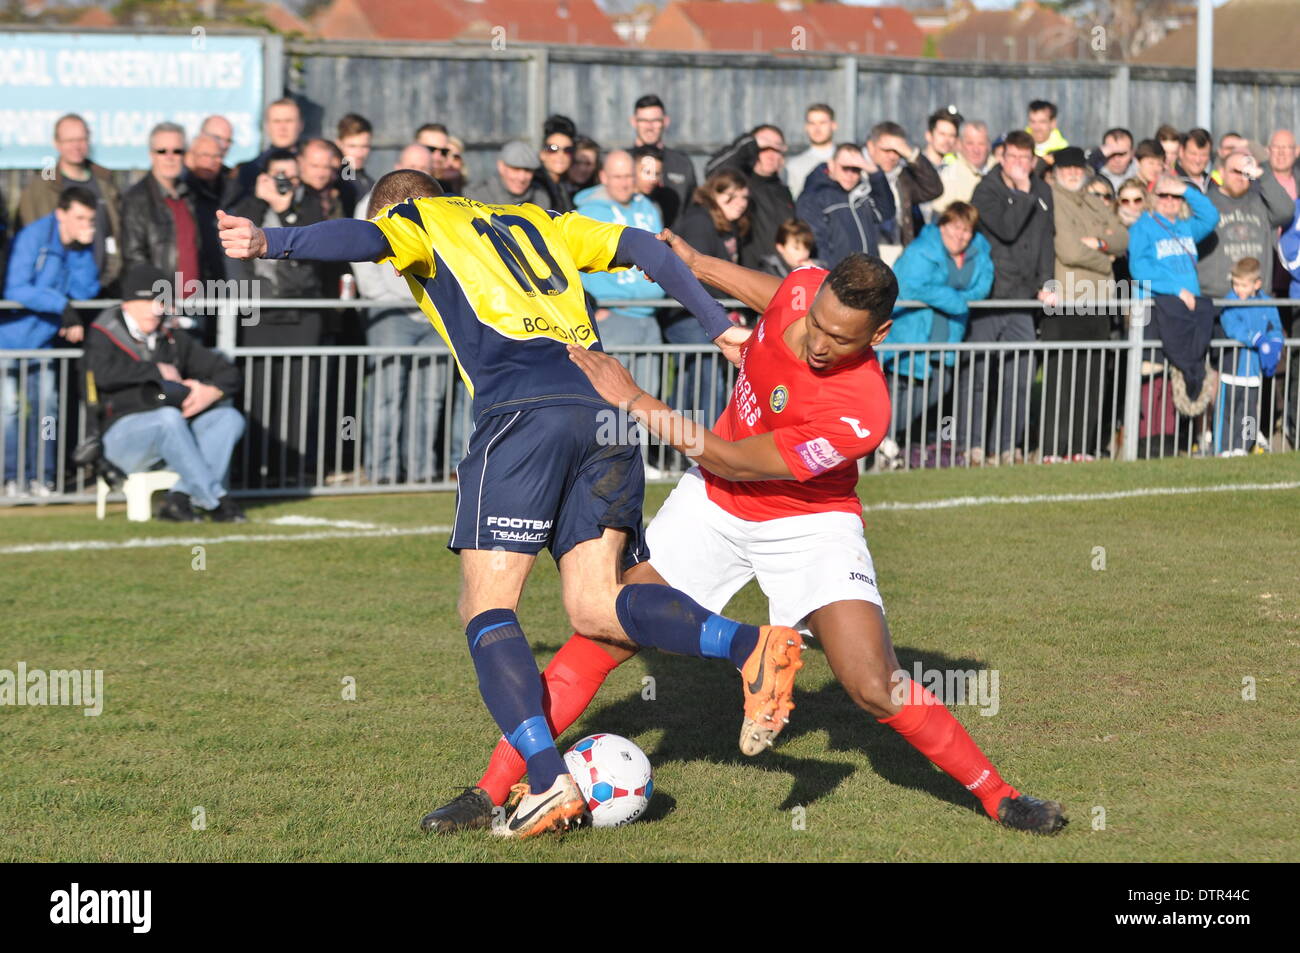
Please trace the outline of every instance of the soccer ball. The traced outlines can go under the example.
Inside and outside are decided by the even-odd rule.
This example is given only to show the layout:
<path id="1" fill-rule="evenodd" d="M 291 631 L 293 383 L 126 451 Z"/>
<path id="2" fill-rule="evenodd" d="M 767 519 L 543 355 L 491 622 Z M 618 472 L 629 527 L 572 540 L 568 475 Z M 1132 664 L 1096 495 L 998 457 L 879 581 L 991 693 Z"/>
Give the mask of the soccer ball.
<path id="1" fill-rule="evenodd" d="M 651 764 L 643 751 L 632 742 L 620 736 L 602 733 L 585 737 L 570 748 L 564 755 L 565 764 L 586 798 L 594 827 L 613 827 L 630 823 L 643 813 L 652 795 L 653 785 Z"/>

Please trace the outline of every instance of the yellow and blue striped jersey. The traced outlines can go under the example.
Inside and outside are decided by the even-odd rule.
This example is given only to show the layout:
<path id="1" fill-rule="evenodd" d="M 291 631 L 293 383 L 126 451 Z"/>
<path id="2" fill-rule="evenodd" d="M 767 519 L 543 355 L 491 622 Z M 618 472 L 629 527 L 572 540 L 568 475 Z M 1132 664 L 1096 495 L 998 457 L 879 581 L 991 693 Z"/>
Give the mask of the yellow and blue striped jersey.
<path id="1" fill-rule="evenodd" d="M 598 336 L 589 318 L 579 272 L 622 270 L 613 264 L 623 227 L 599 222 L 574 213 L 550 213 L 534 205 L 496 206 L 458 197 L 409 199 L 384 209 L 372 221 L 384 233 L 392 252 L 384 259 L 404 275 L 418 305 L 450 348 L 473 399 L 475 417 L 499 408 L 575 402 L 604 404 L 583 374 L 567 357 L 566 344 L 599 348 Z"/>

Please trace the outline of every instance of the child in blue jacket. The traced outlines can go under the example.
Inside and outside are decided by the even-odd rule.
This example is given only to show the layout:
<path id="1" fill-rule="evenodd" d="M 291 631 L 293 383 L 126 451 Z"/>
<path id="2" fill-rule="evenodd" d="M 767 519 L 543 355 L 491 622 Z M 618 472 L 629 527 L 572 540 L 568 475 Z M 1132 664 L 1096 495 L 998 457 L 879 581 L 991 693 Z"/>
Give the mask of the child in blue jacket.
<path id="1" fill-rule="evenodd" d="M 1219 317 L 1226 333 L 1245 346 L 1238 349 L 1238 358 L 1233 373 L 1223 370 L 1215 422 L 1215 451 L 1221 455 L 1240 455 L 1248 452 L 1256 434 L 1260 431 L 1260 401 L 1263 378 L 1273 376 L 1283 350 L 1283 334 L 1278 310 L 1271 306 L 1239 307 L 1227 306 Z M 1244 258 L 1236 262 L 1231 272 L 1232 291 L 1227 295 L 1227 299 L 1244 300 L 1263 296 L 1261 266 L 1256 258 Z M 1247 428 L 1247 418 L 1254 422 Z"/>

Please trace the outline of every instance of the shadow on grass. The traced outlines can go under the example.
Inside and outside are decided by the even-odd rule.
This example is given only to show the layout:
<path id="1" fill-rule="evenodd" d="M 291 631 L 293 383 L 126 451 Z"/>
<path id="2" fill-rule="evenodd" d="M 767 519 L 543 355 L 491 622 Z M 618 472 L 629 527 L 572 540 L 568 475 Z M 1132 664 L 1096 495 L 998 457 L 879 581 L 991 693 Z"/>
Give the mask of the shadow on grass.
<path id="1" fill-rule="evenodd" d="M 654 687 L 654 700 L 643 699 L 641 692 L 603 704 L 599 694 L 581 723 L 582 734 L 598 731 L 633 736 L 658 728 L 664 735 L 647 753 L 653 763 L 674 761 L 745 765 L 790 775 L 793 784 L 780 810 L 809 805 L 830 794 L 858 769 L 852 764 L 783 754 L 791 741 L 811 732 L 826 732 L 829 750 L 863 755 L 873 770 L 890 783 L 919 791 L 982 814 L 978 801 L 893 731 L 853 704 L 838 683 L 832 679 L 813 691 L 795 691 L 796 710 L 774 749 L 751 760 L 738 751 L 738 738 L 741 715 L 741 694 L 736 675 L 726 664 L 645 650 L 641 655 Z M 979 669 L 982 664 L 972 659 L 956 659 L 940 654 L 898 650 L 900 664 L 909 672 L 918 661 L 924 669 Z M 655 820 L 672 810 L 652 805 L 646 819 Z"/>

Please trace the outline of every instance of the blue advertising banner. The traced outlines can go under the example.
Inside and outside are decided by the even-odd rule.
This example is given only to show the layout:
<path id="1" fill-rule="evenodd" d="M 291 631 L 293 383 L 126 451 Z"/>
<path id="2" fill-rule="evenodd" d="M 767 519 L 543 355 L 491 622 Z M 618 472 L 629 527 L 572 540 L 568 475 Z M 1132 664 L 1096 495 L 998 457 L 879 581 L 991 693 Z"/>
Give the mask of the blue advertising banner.
<path id="1" fill-rule="evenodd" d="M 120 169 L 148 167 L 147 137 L 149 129 L 162 120 L 180 123 L 192 137 L 209 114 L 223 114 L 234 126 L 234 143 L 225 160 L 230 166 L 258 154 L 263 93 L 263 41 L 261 37 L 213 35 L 197 27 L 192 35 L 170 34 L 0 32 L 0 168 L 40 169 L 54 161 L 53 124 L 64 113 L 79 113 L 90 125 L 93 160 L 106 167 Z"/>

